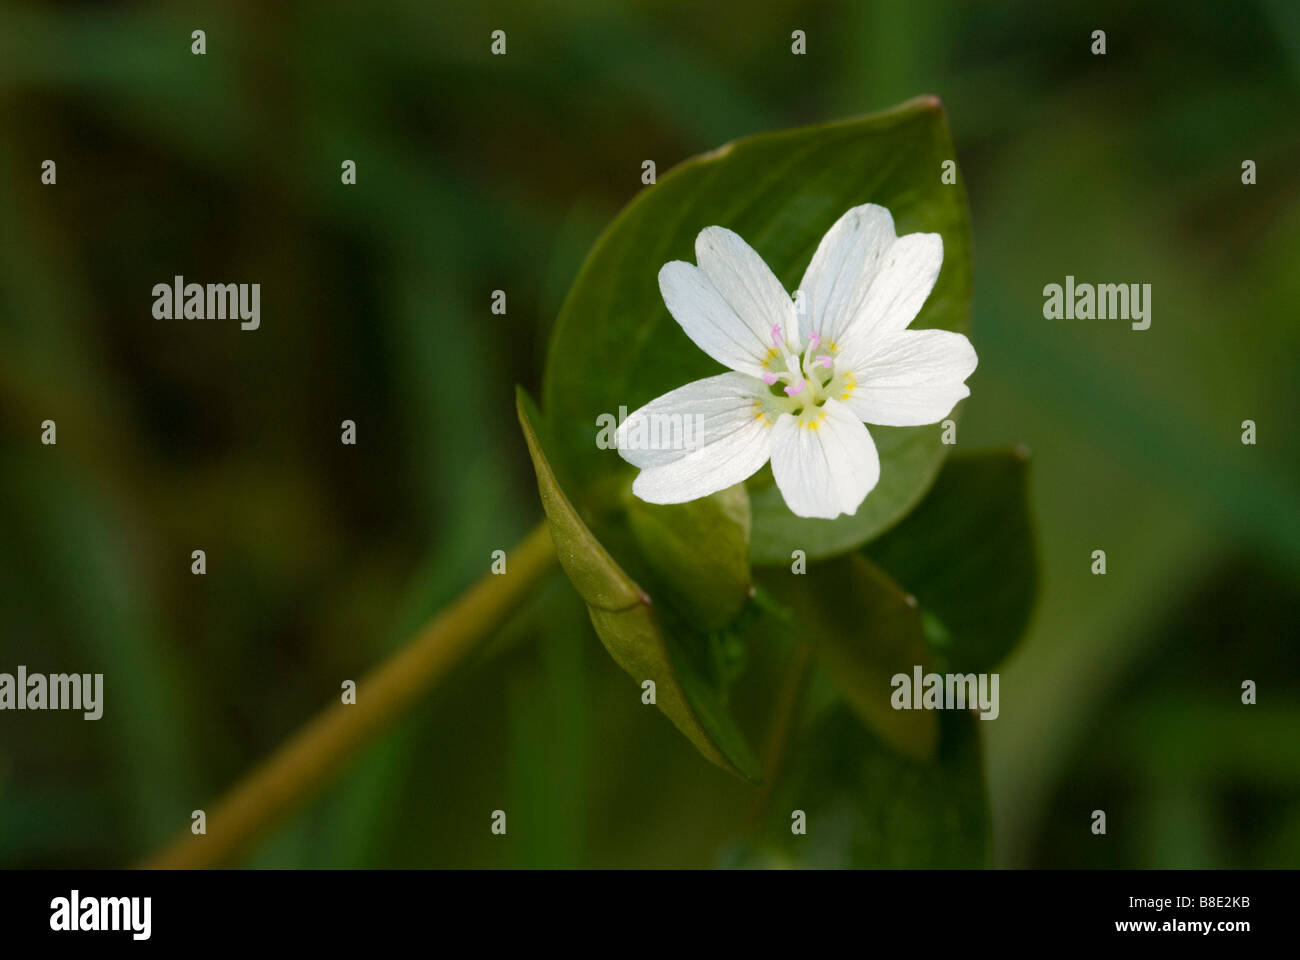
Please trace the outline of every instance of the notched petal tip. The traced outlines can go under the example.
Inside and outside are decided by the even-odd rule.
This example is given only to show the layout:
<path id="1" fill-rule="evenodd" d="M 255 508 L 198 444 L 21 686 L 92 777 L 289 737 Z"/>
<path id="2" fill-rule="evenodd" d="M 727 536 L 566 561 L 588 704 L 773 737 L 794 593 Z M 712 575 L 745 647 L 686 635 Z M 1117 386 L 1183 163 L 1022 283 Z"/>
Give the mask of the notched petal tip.
<path id="1" fill-rule="evenodd" d="M 657 274 L 661 294 L 666 295 L 665 284 L 671 282 L 675 277 L 679 277 L 685 272 L 699 270 L 694 264 L 680 260 L 671 260 L 662 265 Z"/>
<path id="2" fill-rule="evenodd" d="M 917 246 L 917 255 L 925 257 L 928 261 L 933 261 L 933 266 L 936 273 L 942 266 L 944 246 L 942 234 L 935 232 L 918 232 L 900 235 L 898 241 L 906 241 Z"/>
<path id="3" fill-rule="evenodd" d="M 748 247 L 748 243 L 736 232 L 720 225 L 710 225 L 701 229 L 697 235 L 694 245 L 698 260 L 702 253 L 706 255 L 713 252 L 723 251 L 727 244 L 738 243 Z"/>
<path id="4" fill-rule="evenodd" d="M 832 228 L 842 222 L 858 227 L 869 226 L 883 230 L 886 226 L 891 234 L 897 236 L 892 212 L 889 208 L 879 204 L 869 202 L 852 207 L 843 214 Z"/>
<path id="5" fill-rule="evenodd" d="M 660 505 L 668 505 L 684 501 L 675 499 L 660 487 L 655 485 L 655 477 L 653 471 L 649 469 L 642 469 L 634 479 L 632 487 L 632 494 L 645 503 Z"/>

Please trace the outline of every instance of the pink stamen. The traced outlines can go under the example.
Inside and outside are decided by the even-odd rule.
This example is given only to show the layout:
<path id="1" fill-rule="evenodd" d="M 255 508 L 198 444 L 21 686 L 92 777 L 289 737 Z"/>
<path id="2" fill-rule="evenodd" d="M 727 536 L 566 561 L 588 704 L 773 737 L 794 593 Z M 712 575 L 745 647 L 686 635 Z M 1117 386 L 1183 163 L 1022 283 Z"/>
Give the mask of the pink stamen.
<path id="1" fill-rule="evenodd" d="M 813 349 L 817 348 L 821 341 L 820 337 L 817 333 L 813 332 L 810 335 L 810 344 Z"/>
<path id="2" fill-rule="evenodd" d="M 828 355 L 822 355 L 816 358 L 816 359 L 822 363 L 823 367 L 830 369 L 833 364 L 832 358 Z"/>
<path id="3" fill-rule="evenodd" d="M 779 324 L 774 324 L 771 329 L 771 335 L 774 347 L 779 348 L 781 345 L 781 329 Z"/>
<path id="4" fill-rule="evenodd" d="M 784 387 L 786 393 L 791 396 L 796 396 L 804 390 L 805 383 L 802 378 L 796 385 Z"/>
<path id="5" fill-rule="evenodd" d="M 778 375 L 771 373 L 764 373 L 762 376 L 763 381 L 770 386 L 775 384 L 778 379 Z"/>

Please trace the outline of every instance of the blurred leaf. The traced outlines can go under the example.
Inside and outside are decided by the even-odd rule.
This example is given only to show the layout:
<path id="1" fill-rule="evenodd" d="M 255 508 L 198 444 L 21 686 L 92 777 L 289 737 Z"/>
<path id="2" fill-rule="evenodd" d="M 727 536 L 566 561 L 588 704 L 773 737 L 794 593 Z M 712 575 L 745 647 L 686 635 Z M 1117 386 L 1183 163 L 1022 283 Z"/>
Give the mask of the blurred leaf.
<path id="1" fill-rule="evenodd" d="M 696 672 L 688 654 L 661 629 L 647 594 L 629 577 L 588 528 L 558 484 L 536 432 L 542 418 L 522 388 L 517 393 L 518 415 L 537 474 L 539 493 L 547 515 L 560 564 L 585 602 L 597 634 L 615 661 L 639 683 L 650 680 L 655 682 L 657 706 L 708 759 L 725 769 L 756 782 L 759 778 L 758 765 L 748 744 L 725 708 L 721 706 L 708 683 Z"/>
<path id="2" fill-rule="evenodd" d="M 935 713 L 925 710 L 895 710 L 891 705 L 891 678 L 899 672 L 911 676 L 914 666 L 926 668 L 932 655 L 926 643 L 916 602 L 864 557 L 856 554 L 812 566 L 805 575 L 767 570 L 762 581 L 774 597 L 793 608 L 793 619 L 838 689 L 866 725 L 891 747 L 917 758 L 931 757 L 939 731 Z"/>
<path id="3" fill-rule="evenodd" d="M 589 812 L 586 799 L 587 752 L 594 716 L 586 690 L 584 658 L 590 638 L 585 603 L 557 576 L 547 590 L 536 597 L 536 610 L 529 625 L 533 643 L 521 649 L 523 662 L 510 673 L 509 684 L 509 798 L 514 826 L 521 827 L 518 867 L 568 868 L 583 866 Z"/>
<path id="4" fill-rule="evenodd" d="M 939 711 L 939 748 L 934 760 L 926 762 L 901 757 L 872 738 L 848 711 L 839 709 L 810 728 L 774 809 L 764 853 L 767 859 L 807 867 L 980 867 L 988 863 L 989 819 L 977 718 L 967 711 Z M 807 818 L 807 835 L 791 834 L 792 810 L 804 810 Z"/>
<path id="5" fill-rule="evenodd" d="M 899 526 L 864 549 L 871 558 L 917 598 L 927 616 L 927 636 L 946 659 L 947 668 L 960 672 L 989 672 L 1003 660 L 1025 632 L 1033 607 L 1037 584 L 1035 545 L 1028 508 L 1028 457 L 1020 450 L 962 454 L 950 459 L 927 497 Z"/>
<path id="6" fill-rule="evenodd" d="M 753 245 L 789 290 L 795 289 L 823 234 L 850 207 L 870 201 L 891 208 L 898 233 L 937 232 L 944 238 L 945 260 L 938 282 L 913 327 L 968 331 L 971 282 L 967 206 L 962 186 L 940 183 L 941 163 L 954 157 L 942 107 L 934 98 L 920 98 L 886 112 L 852 120 L 756 135 L 684 162 L 641 193 L 613 222 L 588 256 L 560 313 L 549 349 L 544 388 L 545 404 L 557 442 L 556 453 L 587 486 L 611 475 L 625 477 L 634 470 L 613 452 L 597 450 L 591 439 L 597 415 L 635 408 L 689 381 L 718 373 L 720 367 L 688 339 L 663 304 L 656 279 L 660 266 L 673 259 L 694 260 L 694 240 L 700 229 L 717 224 L 733 229 Z M 849 551 L 897 521 L 923 496 L 947 453 L 936 426 L 872 429 L 882 464 L 881 481 L 854 516 L 827 522 L 792 516 L 774 486 L 752 491 L 754 563 L 783 563 L 795 547 L 814 558 Z"/>
<path id="7" fill-rule="evenodd" d="M 704 498 L 682 504 L 656 506 L 634 498 L 628 504 L 629 525 L 647 563 L 663 583 L 671 587 L 685 614 L 704 631 L 718 630 L 733 621 L 747 601 L 750 585 L 748 554 L 750 526 L 749 497 L 743 485 L 737 485 Z"/>

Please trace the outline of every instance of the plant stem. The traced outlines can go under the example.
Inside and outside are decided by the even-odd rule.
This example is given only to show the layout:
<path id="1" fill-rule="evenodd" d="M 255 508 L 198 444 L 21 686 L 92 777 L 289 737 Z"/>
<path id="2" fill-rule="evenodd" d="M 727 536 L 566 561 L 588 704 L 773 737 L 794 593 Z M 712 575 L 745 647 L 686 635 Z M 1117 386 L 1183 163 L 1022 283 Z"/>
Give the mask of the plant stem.
<path id="1" fill-rule="evenodd" d="M 530 595 L 531 589 L 556 561 L 551 535 L 544 521 L 509 553 L 505 575 L 485 575 L 449 607 L 434 617 L 404 646 L 358 681 L 355 705 L 338 702 L 322 711 L 226 794 L 209 811 L 205 835 L 193 835 L 188 829 L 141 864 L 147 868 L 202 868 L 228 863 L 270 824 L 305 800 L 314 790 L 322 786 L 352 752 L 379 733 L 425 693 L 489 635 Z"/>

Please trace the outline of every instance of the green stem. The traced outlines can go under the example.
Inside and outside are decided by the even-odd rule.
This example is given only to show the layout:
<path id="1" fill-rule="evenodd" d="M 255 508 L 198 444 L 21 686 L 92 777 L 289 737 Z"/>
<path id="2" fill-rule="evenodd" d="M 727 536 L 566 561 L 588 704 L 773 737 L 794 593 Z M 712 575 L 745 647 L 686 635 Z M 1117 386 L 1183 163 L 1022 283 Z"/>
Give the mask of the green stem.
<path id="1" fill-rule="evenodd" d="M 535 529 L 508 555 L 505 575 L 485 575 L 456 601 L 426 624 L 408 643 L 358 681 L 355 704 L 336 703 L 325 709 L 210 808 L 205 835 L 193 835 L 188 829 L 141 864 L 147 868 L 203 868 L 228 863 L 274 821 L 296 807 L 337 772 L 351 753 L 382 731 L 507 619 L 555 562 L 555 549 L 545 522 Z"/>

